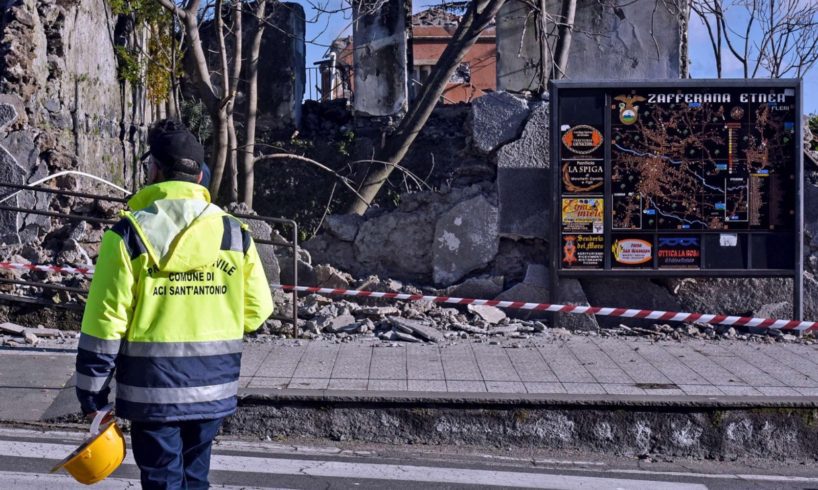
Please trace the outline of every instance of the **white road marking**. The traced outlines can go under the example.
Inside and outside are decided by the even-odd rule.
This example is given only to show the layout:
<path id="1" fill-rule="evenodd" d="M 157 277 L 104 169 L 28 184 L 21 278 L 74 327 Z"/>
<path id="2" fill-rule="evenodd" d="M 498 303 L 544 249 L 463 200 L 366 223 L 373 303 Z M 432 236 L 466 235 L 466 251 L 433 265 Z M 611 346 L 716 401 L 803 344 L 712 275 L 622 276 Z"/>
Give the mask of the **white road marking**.
<path id="1" fill-rule="evenodd" d="M 524 488 L 543 488 L 573 490 L 602 490 L 617 489 L 640 490 L 707 490 L 706 485 L 613 478 L 560 475 L 537 473 L 403 465 L 359 463 L 315 460 L 279 459 L 214 454 L 211 459 L 211 470 L 267 474 L 313 476 L 333 478 L 350 478 L 438 483 L 485 485 Z M 11 441 L 0 441 L 0 456 L 59 460 L 74 449 L 72 445 Z M 134 464 L 132 456 L 128 453 L 124 464 Z"/>
<path id="2" fill-rule="evenodd" d="M 263 473 L 270 473 L 270 466 L 278 466 L 278 462 L 284 461 L 291 462 L 300 460 L 287 460 L 238 456 L 217 455 L 219 450 L 230 450 L 271 454 L 280 453 L 291 454 L 295 453 L 322 456 L 365 456 L 374 454 L 367 451 L 344 450 L 331 446 L 320 447 L 296 446 L 277 443 L 223 440 L 214 445 L 214 459 L 219 458 L 219 467 L 212 468 L 229 471 L 245 471 Z M 778 475 L 726 473 L 721 474 L 650 470 L 605 468 L 585 468 L 585 470 L 599 474 L 629 474 L 643 476 L 757 481 L 763 482 L 818 483 L 818 477 L 809 477 Z M 34 442 L 6 441 L 0 440 L 0 456 L 11 456 L 59 460 L 74 449 L 74 445 Z M 48 431 L 0 428 L 0 438 L 5 437 L 74 440 L 78 443 L 85 437 L 84 433 L 63 431 Z M 239 460 L 253 460 L 252 465 L 257 469 L 236 470 L 232 458 Z M 367 466 L 378 466 L 392 468 L 425 468 L 420 466 L 388 465 L 354 463 L 365 472 Z M 509 461 L 530 462 L 528 459 L 488 455 L 477 455 L 483 458 Z M 553 460 L 537 460 L 536 464 L 553 465 L 564 465 L 567 461 Z M 283 474 L 305 474 L 288 466 L 287 472 L 275 468 L 274 473 Z M 540 479 L 551 478 L 551 474 L 521 473 L 527 475 L 533 475 Z M 574 464 L 605 465 L 601 462 L 583 462 L 575 461 Z M 126 457 L 125 464 L 136 465 L 129 453 Z M 447 468 L 431 468 L 437 473 L 453 471 Z M 4 480 L 0 477 L 0 488 L 18 488 L 15 486 L 3 485 Z M 313 461 L 305 461 L 313 465 L 322 465 L 329 462 Z M 345 477 L 364 478 L 364 474 L 345 475 Z M 600 477 L 609 487 L 614 480 Z M 516 472 L 495 471 L 490 473 L 503 475 Z M 408 480 L 406 473 L 401 471 L 401 478 Z M 502 485 L 508 485 L 508 480 L 503 479 Z M 552 467 L 539 469 L 560 470 Z M 0 476 L 12 474 L 0 472 Z M 482 471 L 480 470 L 456 470 L 460 471 Z M 343 476 L 333 474 L 323 476 Z M 337 463 L 345 466 L 350 463 Z M 329 471 L 325 468 L 319 471 Z"/>
<path id="3" fill-rule="evenodd" d="M 228 450 L 272 454 L 300 454 L 322 456 L 369 456 L 375 454 L 368 451 L 346 450 L 331 446 L 320 447 L 298 446 L 268 442 L 218 440 L 213 447 L 215 454 L 220 450 Z M 818 483 L 818 477 L 775 475 L 724 473 L 698 473 L 678 471 L 623 469 L 610 468 L 604 469 L 596 469 L 592 471 L 605 473 L 711 479 L 740 480 L 767 482 Z M 54 448 L 57 444 L 33 442 L 0 441 L 0 456 L 12 456 L 61 460 L 67 453 L 73 450 L 74 446 L 64 445 Z M 85 434 L 80 432 L 56 431 L 45 432 L 40 430 L 0 428 L 0 438 L 5 437 L 40 439 L 58 439 L 81 442 L 85 438 Z M 607 466 L 604 462 L 582 461 L 566 461 L 545 459 L 534 461 L 542 465 L 563 465 L 567 464 L 582 465 Z M 484 459 L 524 463 L 531 462 L 531 459 L 491 455 L 475 455 Z M 22 448 L 21 444 L 38 448 L 34 451 L 7 452 L 7 448 L 12 446 Z M 125 464 L 136 465 L 129 453 L 125 460 Z M 561 468 L 538 468 L 544 470 L 559 471 Z M 427 456 L 436 457 L 435 453 L 421 452 Z M 250 458 L 262 461 L 269 461 L 269 458 Z M 45 452 L 48 446 L 55 450 L 49 453 Z M 225 468 L 228 472 L 233 468 Z M 1 484 L 0 488 L 8 488 Z M 126 440 L 131 441 L 126 434 Z"/>
<path id="4" fill-rule="evenodd" d="M 317 446 L 307 446 L 292 444 L 287 444 L 265 441 L 255 441 L 224 439 L 217 438 L 213 446 L 214 451 L 224 450 L 261 453 L 266 455 L 275 454 L 293 454 L 347 457 L 382 457 L 382 459 L 395 459 L 389 456 L 384 457 L 373 451 L 353 449 L 343 449 L 333 445 Z M 607 466 L 606 462 L 598 461 L 550 459 L 533 459 L 529 457 L 515 457 L 490 454 L 470 454 L 469 456 L 486 460 L 516 463 L 523 465 L 593 466 L 598 467 Z M 0 439 L 7 437 L 37 439 L 59 439 L 63 442 L 73 441 L 82 442 L 86 436 L 85 432 L 74 432 L 50 430 L 46 432 L 40 430 L 22 429 L 9 429 L 0 427 Z M 414 455 L 436 460 L 441 456 L 438 452 L 413 450 Z M 130 444 L 130 436 L 125 434 L 126 441 Z"/>
<path id="5" fill-rule="evenodd" d="M 658 475 L 697 478 L 742 480 L 763 481 L 790 482 L 797 483 L 818 483 L 818 477 L 808 477 L 777 475 L 749 474 L 733 474 L 729 473 L 721 474 L 690 473 L 686 472 L 662 471 L 641 470 L 627 469 L 609 469 L 602 472 L 619 473 L 641 475 Z"/>
<path id="6" fill-rule="evenodd" d="M 41 490 L 49 488 L 70 489 L 85 489 L 90 488 L 77 482 L 67 474 L 44 474 L 0 471 L 0 488 L 20 490 Z M 130 488 L 136 489 L 141 487 L 138 479 L 109 478 L 93 485 L 93 490 L 120 490 Z M 273 489 L 266 487 L 235 486 L 212 484 L 210 489 L 235 490 L 287 490 L 285 489 Z"/>

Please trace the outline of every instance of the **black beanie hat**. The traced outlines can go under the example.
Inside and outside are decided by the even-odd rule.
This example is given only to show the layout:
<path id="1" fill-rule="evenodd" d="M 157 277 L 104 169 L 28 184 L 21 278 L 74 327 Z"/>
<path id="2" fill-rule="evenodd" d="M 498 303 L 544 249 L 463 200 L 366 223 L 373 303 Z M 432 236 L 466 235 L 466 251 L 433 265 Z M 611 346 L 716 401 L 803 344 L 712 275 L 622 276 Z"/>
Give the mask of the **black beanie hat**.
<path id="1" fill-rule="evenodd" d="M 161 169 L 174 172 L 187 173 L 196 173 L 200 171 L 199 166 L 204 160 L 204 148 L 190 131 L 180 123 L 172 120 L 164 120 L 156 123 L 152 128 L 148 136 L 149 152 Z M 195 162 L 195 168 L 190 167 L 184 160 Z"/>

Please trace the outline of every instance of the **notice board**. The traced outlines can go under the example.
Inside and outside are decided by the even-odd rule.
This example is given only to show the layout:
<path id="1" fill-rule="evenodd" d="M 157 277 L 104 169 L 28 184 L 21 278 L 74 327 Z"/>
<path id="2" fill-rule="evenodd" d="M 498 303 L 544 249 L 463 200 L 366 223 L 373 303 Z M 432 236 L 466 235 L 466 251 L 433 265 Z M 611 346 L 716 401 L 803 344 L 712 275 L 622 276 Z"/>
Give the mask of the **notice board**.
<path id="1" fill-rule="evenodd" d="M 690 276 L 733 277 L 786 276 L 796 278 L 795 292 L 800 298 L 803 236 L 801 80 L 721 80 L 703 80 L 587 82 L 554 81 L 551 87 L 552 157 L 554 207 L 552 267 L 562 276 Z"/>

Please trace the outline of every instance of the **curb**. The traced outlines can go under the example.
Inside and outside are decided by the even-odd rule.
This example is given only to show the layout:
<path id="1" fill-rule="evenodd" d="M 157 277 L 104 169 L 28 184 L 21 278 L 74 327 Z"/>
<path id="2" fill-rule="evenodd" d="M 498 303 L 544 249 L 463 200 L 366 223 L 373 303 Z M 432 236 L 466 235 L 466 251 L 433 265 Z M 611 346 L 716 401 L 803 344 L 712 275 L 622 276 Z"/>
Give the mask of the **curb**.
<path id="1" fill-rule="evenodd" d="M 390 391 L 373 392 L 345 390 L 297 390 L 287 389 L 277 390 L 246 388 L 239 391 L 239 406 L 281 404 L 388 405 L 402 406 L 411 405 L 428 405 L 470 408 L 491 407 L 515 408 L 520 407 L 557 408 L 626 408 L 732 410 L 773 409 L 818 409 L 818 396 L 784 397 L 735 396 L 661 395 L 604 395 L 582 394 L 535 394 L 467 392 L 457 393 L 441 393 Z"/>

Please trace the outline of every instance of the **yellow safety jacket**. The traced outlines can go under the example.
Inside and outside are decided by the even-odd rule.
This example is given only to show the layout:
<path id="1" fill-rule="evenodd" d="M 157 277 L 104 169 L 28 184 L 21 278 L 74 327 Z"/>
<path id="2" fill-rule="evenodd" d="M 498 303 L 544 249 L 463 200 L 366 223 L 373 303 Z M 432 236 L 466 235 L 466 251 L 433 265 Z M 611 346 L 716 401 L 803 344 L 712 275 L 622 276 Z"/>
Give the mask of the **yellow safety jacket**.
<path id="1" fill-rule="evenodd" d="M 123 219 L 104 234 L 83 318 L 76 367 L 76 390 L 84 413 L 94 412 L 107 404 L 111 376 L 116 373 L 116 409 L 119 416 L 136 421 L 166 421 L 216 418 L 235 412 L 243 333 L 256 330 L 273 311 L 271 292 L 251 236 L 246 226 L 211 203 L 207 189 L 199 185 L 177 181 L 168 181 L 145 187 L 127 202 L 131 212 L 122 212 Z"/>

